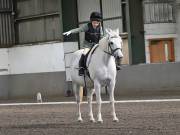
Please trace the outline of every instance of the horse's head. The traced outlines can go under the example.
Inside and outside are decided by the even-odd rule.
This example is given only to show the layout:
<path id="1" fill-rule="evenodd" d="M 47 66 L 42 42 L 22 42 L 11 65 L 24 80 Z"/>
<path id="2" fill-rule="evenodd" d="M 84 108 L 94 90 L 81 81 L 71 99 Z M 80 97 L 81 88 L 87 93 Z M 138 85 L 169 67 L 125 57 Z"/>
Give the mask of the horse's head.
<path id="1" fill-rule="evenodd" d="M 116 64 L 120 65 L 123 57 L 122 51 L 122 47 L 123 43 L 121 37 L 119 35 L 119 29 L 118 29 L 114 31 L 113 31 L 110 29 L 106 29 L 107 37 L 108 47 L 108 51 L 107 53 L 114 56 L 116 60 Z"/>

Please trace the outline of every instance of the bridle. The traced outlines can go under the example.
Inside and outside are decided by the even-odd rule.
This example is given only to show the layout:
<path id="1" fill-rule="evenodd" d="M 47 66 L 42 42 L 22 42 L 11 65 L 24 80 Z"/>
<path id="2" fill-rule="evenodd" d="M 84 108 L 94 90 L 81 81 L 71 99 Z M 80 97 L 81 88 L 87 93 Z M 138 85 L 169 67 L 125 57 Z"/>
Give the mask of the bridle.
<path id="1" fill-rule="evenodd" d="M 108 54 L 108 55 L 113 56 L 114 58 L 117 58 L 115 57 L 115 53 L 117 50 L 119 50 L 119 49 L 122 50 L 121 48 L 118 48 L 118 47 L 115 49 L 112 48 L 113 42 L 110 41 L 110 42 L 108 42 L 108 51 L 106 51 L 104 50 L 104 53 Z M 94 45 L 94 47 L 92 47 L 90 51 L 91 52 L 91 57 L 98 47 L 99 47 L 99 45 Z M 111 37 L 111 38 L 116 38 L 116 37 Z M 90 61 L 89 62 L 88 65 L 89 65 Z M 92 52 L 91 51 L 92 51 Z M 88 66 L 87 66 L 88 67 Z"/>
<path id="2" fill-rule="evenodd" d="M 113 42 L 108 42 L 108 51 L 103 51 L 109 55 L 116 57 L 115 56 L 115 52 L 120 49 L 121 51 L 121 48 L 112 49 L 114 48 L 112 48 Z M 110 38 L 114 38 L 116 37 L 112 37 Z"/>

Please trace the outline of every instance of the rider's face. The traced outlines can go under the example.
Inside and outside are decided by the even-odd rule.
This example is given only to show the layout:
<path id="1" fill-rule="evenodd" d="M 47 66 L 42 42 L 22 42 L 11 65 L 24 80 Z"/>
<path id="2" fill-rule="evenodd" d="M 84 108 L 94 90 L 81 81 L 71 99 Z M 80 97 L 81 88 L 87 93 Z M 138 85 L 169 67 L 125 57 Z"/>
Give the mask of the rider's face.
<path id="1" fill-rule="evenodd" d="M 100 22 L 98 21 L 92 21 L 92 24 L 93 28 L 97 28 L 100 24 Z"/>

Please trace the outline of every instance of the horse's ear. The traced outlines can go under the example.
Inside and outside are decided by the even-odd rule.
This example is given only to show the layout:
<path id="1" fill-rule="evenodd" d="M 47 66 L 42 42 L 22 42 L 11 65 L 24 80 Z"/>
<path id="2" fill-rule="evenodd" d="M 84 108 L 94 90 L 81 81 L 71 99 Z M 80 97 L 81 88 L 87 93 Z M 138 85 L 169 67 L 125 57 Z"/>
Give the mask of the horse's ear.
<path id="1" fill-rule="evenodd" d="M 108 28 L 105 30 L 109 38 L 112 34 L 111 35 L 112 30 Z"/>
<path id="2" fill-rule="evenodd" d="M 119 35 L 119 30 L 118 27 L 115 31 L 116 34 Z"/>
<path id="3" fill-rule="evenodd" d="M 109 29 L 105 29 L 105 31 L 109 36 L 110 34 L 110 29 L 108 28 Z"/>

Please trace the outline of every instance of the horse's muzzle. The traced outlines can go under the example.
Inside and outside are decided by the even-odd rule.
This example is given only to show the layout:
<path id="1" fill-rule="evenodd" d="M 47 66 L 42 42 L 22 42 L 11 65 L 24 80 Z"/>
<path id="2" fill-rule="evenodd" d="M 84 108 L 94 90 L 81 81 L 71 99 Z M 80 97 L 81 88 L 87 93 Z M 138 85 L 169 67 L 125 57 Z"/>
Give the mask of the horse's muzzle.
<path id="1" fill-rule="evenodd" d="M 121 57 L 117 56 L 116 58 L 115 56 L 116 65 L 120 66 L 122 62 L 122 58 L 124 57 Z"/>

